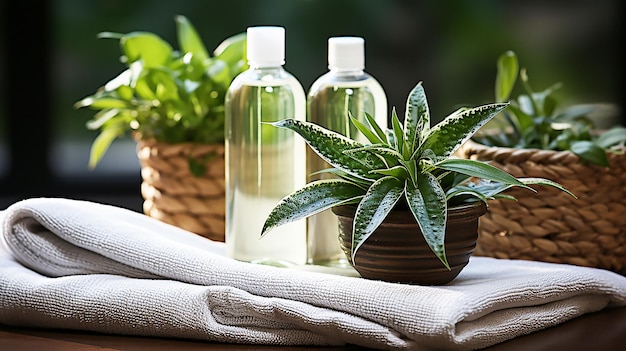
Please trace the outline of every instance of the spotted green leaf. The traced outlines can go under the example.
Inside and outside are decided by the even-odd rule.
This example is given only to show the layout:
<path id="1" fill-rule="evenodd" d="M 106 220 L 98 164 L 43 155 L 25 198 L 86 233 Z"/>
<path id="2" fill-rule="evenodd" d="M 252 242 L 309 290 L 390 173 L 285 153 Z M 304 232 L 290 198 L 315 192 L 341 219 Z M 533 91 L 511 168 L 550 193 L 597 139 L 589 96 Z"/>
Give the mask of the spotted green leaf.
<path id="1" fill-rule="evenodd" d="M 460 146 L 468 140 L 486 123 L 492 119 L 495 115 L 508 106 L 508 103 L 498 103 L 492 104 L 484 105 L 461 111 L 458 113 L 450 116 L 431 128 L 420 149 L 432 149 L 438 158 L 445 159 L 457 151 Z"/>
<path id="2" fill-rule="evenodd" d="M 364 145 L 341 134 L 324 128 L 316 124 L 292 119 L 286 119 L 271 123 L 274 126 L 289 129 L 301 135 L 314 152 L 331 165 L 357 177 L 365 179 L 370 179 L 375 176 L 368 172 L 372 169 L 384 168 L 386 165 L 379 157 L 367 150 L 354 151 L 364 147 Z M 353 151 L 349 153 L 345 151 Z"/>
<path id="3" fill-rule="evenodd" d="M 405 186 L 405 190 L 407 202 L 419 226 L 426 241 L 431 249 L 446 267 L 450 269 L 446 256 L 445 249 L 445 233 L 447 217 L 447 204 L 445 191 L 441 187 L 436 177 L 430 173 L 420 173 L 418 177 L 417 187 L 413 186 L 413 183 L 407 182 Z"/>
<path id="4" fill-rule="evenodd" d="M 363 243 L 383 221 L 401 197 L 403 192 L 402 186 L 402 182 L 396 178 L 388 176 L 379 179 L 370 186 L 365 195 L 357 207 L 353 223 L 352 252 L 352 259 L 354 260 L 355 253 Z"/>

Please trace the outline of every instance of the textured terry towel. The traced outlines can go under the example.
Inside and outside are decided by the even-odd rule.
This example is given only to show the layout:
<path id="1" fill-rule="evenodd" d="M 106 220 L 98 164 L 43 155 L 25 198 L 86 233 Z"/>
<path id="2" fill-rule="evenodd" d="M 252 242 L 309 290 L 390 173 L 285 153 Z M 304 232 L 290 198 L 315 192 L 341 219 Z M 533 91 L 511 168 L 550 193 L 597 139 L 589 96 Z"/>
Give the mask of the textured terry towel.
<path id="1" fill-rule="evenodd" d="M 514 337 L 555 325 L 583 314 L 609 307 L 626 305 L 626 278 L 610 271 L 566 265 L 475 257 L 451 284 L 440 286 L 411 286 L 322 273 L 257 265 L 235 261 L 225 256 L 223 243 L 214 242 L 126 209 L 96 203 L 67 199 L 41 198 L 19 201 L 2 212 L 2 236 L 6 250 L 0 252 L 0 323 L 8 325 L 76 329 L 120 334 L 187 338 L 227 342 L 285 345 L 331 345 L 354 344 L 379 349 L 449 349 L 468 350 L 486 347 Z"/>

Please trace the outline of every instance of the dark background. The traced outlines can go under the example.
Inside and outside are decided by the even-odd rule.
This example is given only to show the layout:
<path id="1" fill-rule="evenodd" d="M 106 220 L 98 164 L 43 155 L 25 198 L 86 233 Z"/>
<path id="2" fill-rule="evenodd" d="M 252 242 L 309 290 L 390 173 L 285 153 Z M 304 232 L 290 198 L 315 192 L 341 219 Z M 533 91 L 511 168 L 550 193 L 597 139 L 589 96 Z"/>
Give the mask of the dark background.
<path id="1" fill-rule="evenodd" d="M 378 79 L 387 92 L 390 108 L 394 106 L 402 113 L 407 94 L 418 81 L 423 81 L 434 121 L 441 119 L 461 105 L 476 105 L 493 101 L 496 58 L 508 49 L 516 51 L 522 66 L 527 67 L 535 90 L 541 90 L 559 81 L 565 85 L 559 92 L 563 103 L 616 103 L 621 109 L 609 123 L 623 123 L 624 98 L 623 79 L 623 2 L 619 0 L 524 1 L 476 0 L 231 0 L 222 2 L 195 0 L 90 0 L 2 1 L 0 11 L 0 179 L 0 209 L 27 197 L 50 196 L 92 200 L 141 211 L 140 174 L 133 143 L 128 139 L 117 141 L 94 171 L 87 168 L 88 149 L 97 132 L 87 130 L 85 124 L 94 111 L 73 109 L 73 103 L 88 95 L 123 70 L 116 41 L 95 38 L 98 32 L 107 31 L 124 33 L 137 30 L 154 31 L 176 47 L 174 15 L 186 15 L 196 27 L 210 51 L 224 39 L 253 25 L 282 25 L 287 31 L 286 69 L 295 75 L 307 90 L 315 79 L 326 71 L 327 37 L 343 35 L 363 36 L 366 41 L 366 70 Z"/>

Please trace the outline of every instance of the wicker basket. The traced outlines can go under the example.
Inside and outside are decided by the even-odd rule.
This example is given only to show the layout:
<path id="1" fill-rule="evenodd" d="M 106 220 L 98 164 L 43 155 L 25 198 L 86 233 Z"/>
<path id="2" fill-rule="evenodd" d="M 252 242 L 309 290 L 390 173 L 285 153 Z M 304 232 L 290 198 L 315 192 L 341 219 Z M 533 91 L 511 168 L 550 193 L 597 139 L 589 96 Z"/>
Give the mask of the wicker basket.
<path id="1" fill-rule="evenodd" d="M 144 200 L 143 209 L 145 214 L 162 221 L 179 227 L 216 241 L 224 241 L 225 229 L 225 177 L 224 148 L 223 144 L 209 145 L 189 143 L 171 144 L 161 143 L 151 139 L 145 140 L 134 138 L 137 142 L 137 154 L 141 165 L 142 183 L 141 190 Z M 189 158 L 203 162 L 206 170 L 200 177 L 192 174 L 189 168 Z"/>
<path id="2" fill-rule="evenodd" d="M 551 187 L 543 187 L 537 192 L 516 188 L 508 192 L 519 200 L 490 200 L 488 213 L 481 217 L 479 224 L 479 237 L 475 254 L 481 256 L 542 261 L 600 268 L 626 275 L 626 153 L 608 153 L 610 168 L 582 164 L 579 158 L 571 152 L 530 149 L 519 149 L 490 147 L 469 140 L 460 150 L 461 157 L 483 160 L 492 160 L 492 164 L 505 170 L 517 177 L 542 177 L 558 182 L 574 193 L 578 199 Z"/>

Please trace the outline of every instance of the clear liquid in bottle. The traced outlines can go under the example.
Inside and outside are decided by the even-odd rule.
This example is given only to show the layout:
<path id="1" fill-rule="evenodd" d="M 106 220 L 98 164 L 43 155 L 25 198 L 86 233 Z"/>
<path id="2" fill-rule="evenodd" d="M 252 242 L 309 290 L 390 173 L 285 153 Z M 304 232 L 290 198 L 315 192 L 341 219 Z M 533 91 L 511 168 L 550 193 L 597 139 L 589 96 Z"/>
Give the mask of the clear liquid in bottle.
<path id="1" fill-rule="evenodd" d="M 234 79 L 227 93 L 226 102 L 226 240 L 227 254 L 237 260 L 282 266 L 297 265 L 306 263 L 306 222 L 302 220 L 280 226 L 260 237 L 263 225 L 268 215 L 281 198 L 304 185 L 306 181 L 305 145 L 303 139 L 292 131 L 263 123 L 289 118 L 304 120 L 306 112 L 305 97 L 301 84 L 279 64 L 261 63 L 251 60 L 249 52 L 250 69 Z M 249 41 L 256 39 L 250 36 L 249 28 Z"/>
<path id="2" fill-rule="evenodd" d="M 330 71 L 320 77 L 312 84 L 307 96 L 307 120 L 364 143 L 368 142 L 350 121 L 349 114 L 360 121 L 367 124 L 365 112 L 373 116 L 382 129 L 387 128 L 387 99 L 384 90 L 376 79 L 364 71 L 364 39 L 356 37 L 337 37 L 329 39 L 329 49 L 328 58 Z M 338 220 L 330 209 L 307 218 L 307 264 L 342 267 L 350 265 L 341 249 L 338 237 Z M 310 175 L 313 173 L 331 166 L 321 159 L 311 150 L 307 148 L 307 181 L 331 178 L 329 173 Z"/>

